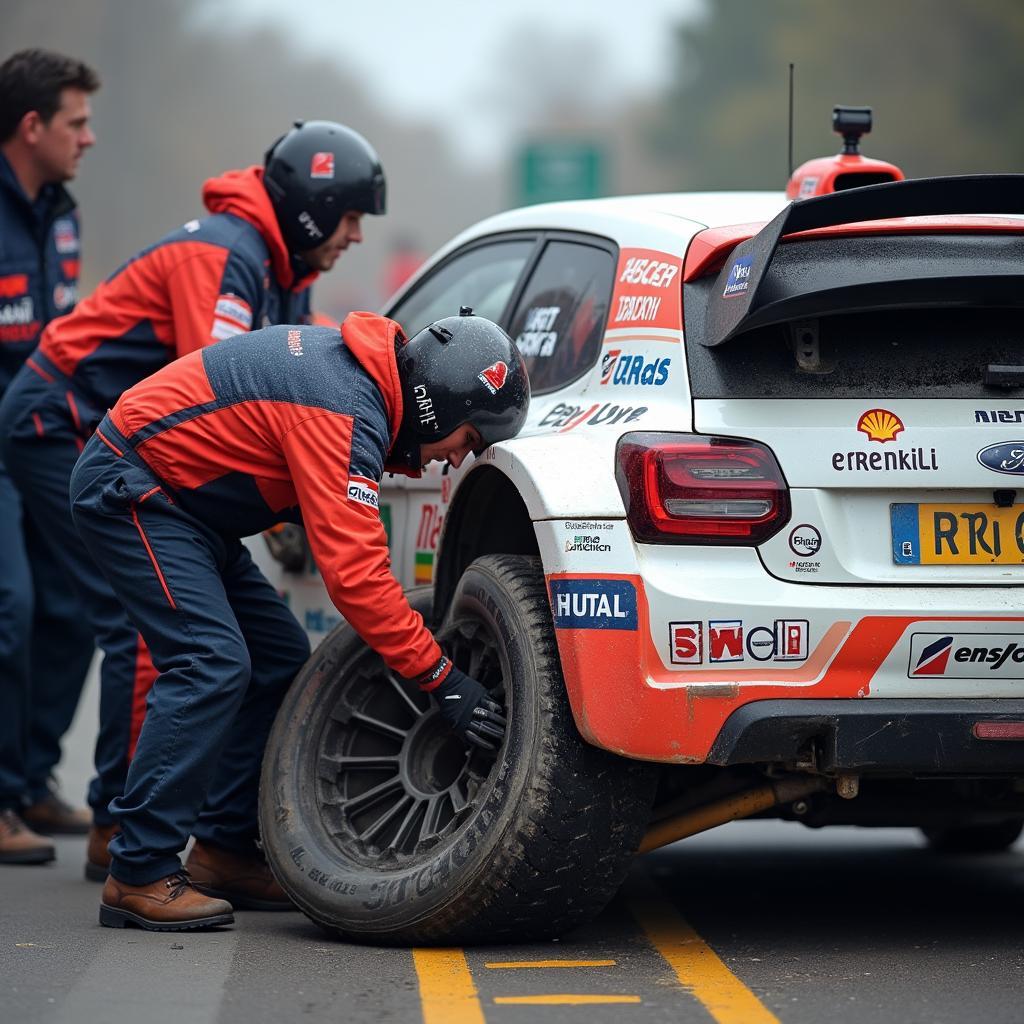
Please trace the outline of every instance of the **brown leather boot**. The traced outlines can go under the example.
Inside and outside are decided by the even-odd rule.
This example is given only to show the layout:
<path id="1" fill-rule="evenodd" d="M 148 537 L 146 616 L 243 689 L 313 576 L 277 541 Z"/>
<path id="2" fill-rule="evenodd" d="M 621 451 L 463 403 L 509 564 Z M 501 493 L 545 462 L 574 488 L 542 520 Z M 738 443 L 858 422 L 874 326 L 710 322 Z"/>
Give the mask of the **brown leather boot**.
<path id="1" fill-rule="evenodd" d="M 37 834 L 28 827 L 15 811 L 9 809 L 0 811 L 0 864 L 39 864 L 55 860 L 55 849 L 52 843 Z"/>
<path id="2" fill-rule="evenodd" d="M 87 857 L 84 870 L 85 878 L 92 881 L 105 882 L 108 876 L 111 859 L 108 849 L 108 845 L 115 835 L 119 834 L 119 827 L 117 823 L 112 823 L 108 825 L 94 825 L 90 828 L 87 849 Z"/>
<path id="3" fill-rule="evenodd" d="M 143 886 L 131 886 L 108 875 L 102 894 L 99 921 L 102 926 L 121 928 L 131 925 L 147 930 L 158 931 L 185 931 L 232 924 L 234 920 L 231 905 L 225 901 L 204 896 L 193 887 L 186 871 L 182 870 Z"/>
<path id="4" fill-rule="evenodd" d="M 296 909 L 274 878 L 265 860 L 257 853 L 247 856 L 219 847 L 196 841 L 185 863 L 194 884 L 201 892 L 227 900 L 238 910 L 287 911 Z"/>
<path id="5" fill-rule="evenodd" d="M 38 833 L 44 835 L 84 835 L 89 831 L 92 821 L 91 811 L 72 807 L 58 793 L 50 792 L 46 797 L 22 810 L 21 816 L 26 823 Z"/>

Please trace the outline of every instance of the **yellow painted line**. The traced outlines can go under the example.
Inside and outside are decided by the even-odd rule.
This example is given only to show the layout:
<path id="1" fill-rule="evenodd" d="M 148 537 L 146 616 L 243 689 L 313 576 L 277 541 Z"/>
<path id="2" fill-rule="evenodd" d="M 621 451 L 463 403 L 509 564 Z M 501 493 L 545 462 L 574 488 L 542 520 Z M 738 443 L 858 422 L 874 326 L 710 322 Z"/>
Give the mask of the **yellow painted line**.
<path id="1" fill-rule="evenodd" d="M 517 968 L 571 968 L 594 967 L 615 966 L 617 962 L 610 959 L 608 960 L 551 960 L 491 962 L 485 963 L 485 967 L 490 969 Z"/>
<path id="2" fill-rule="evenodd" d="M 501 1005 L 584 1005 L 607 1004 L 636 1004 L 641 1002 L 641 997 L 634 995 L 600 995 L 578 994 L 555 994 L 549 995 L 503 997 L 494 997 L 494 1003 Z"/>
<path id="3" fill-rule="evenodd" d="M 700 1001 L 718 1024 L 780 1024 L 778 1018 L 771 1013 L 686 922 L 664 900 L 652 896 L 632 901 L 630 908 L 651 942 L 673 970 L 682 986 Z"/>
<path id="4" fill-rule="evenodd" d="M 414 964 L 418 977 L 424 1024 L 485 1024 L 483 1010 L 463 950 L 450 948 L 446 949 L 413 949 Z"/>

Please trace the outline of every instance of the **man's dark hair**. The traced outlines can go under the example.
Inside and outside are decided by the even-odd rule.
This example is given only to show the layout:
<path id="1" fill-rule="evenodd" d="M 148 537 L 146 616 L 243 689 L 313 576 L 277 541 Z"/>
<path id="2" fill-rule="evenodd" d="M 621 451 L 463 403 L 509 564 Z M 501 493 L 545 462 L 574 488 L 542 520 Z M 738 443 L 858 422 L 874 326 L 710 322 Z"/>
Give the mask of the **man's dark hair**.
<path id="1" fill-rule="evenodd" d="M 62 89 L 75 88 L 91 93 L 99 89 L 100 81 L 95 71 L 82 61 L 39 48 L 33 48 L 16 52 L 0 65 L 0 143 L 6 142 L 14 134 L 25 113 L 37 111 L 44 123 L 48 123 L 60 107 Z"/>

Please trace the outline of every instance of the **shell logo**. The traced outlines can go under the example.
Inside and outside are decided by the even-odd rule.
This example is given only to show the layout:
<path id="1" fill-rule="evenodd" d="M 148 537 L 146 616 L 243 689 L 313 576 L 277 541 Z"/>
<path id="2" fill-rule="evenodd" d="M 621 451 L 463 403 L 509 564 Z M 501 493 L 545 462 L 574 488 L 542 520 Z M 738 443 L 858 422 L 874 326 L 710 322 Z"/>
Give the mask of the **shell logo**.
<path id="1" fill-rule="evenodd" d="M 894 440 L 898 434 L 904 430 L 904 425 L 900 418 L 890 411 L 883 409 L 871 409 L 860 416 L 857 425 L 857 429 L 866 435 L 869 440 L 883 443 Z"/>

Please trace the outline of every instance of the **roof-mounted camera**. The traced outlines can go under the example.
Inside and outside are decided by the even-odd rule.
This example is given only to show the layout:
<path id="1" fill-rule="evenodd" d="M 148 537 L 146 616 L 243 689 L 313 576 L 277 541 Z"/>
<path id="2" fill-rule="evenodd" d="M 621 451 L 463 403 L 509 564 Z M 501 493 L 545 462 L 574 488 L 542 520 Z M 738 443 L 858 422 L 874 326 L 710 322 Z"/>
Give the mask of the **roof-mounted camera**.
<path id="1" fill-rule="evenodd" d="M 832 120 L 833 130 L 837 133 L 842 135 L 844 145 L 843 154 L 848 155 L 859 155 L 859 141 L 862 135 L 870 133 L 872 126 L 872 108 L 838 105 L 833 108 Z"/>

